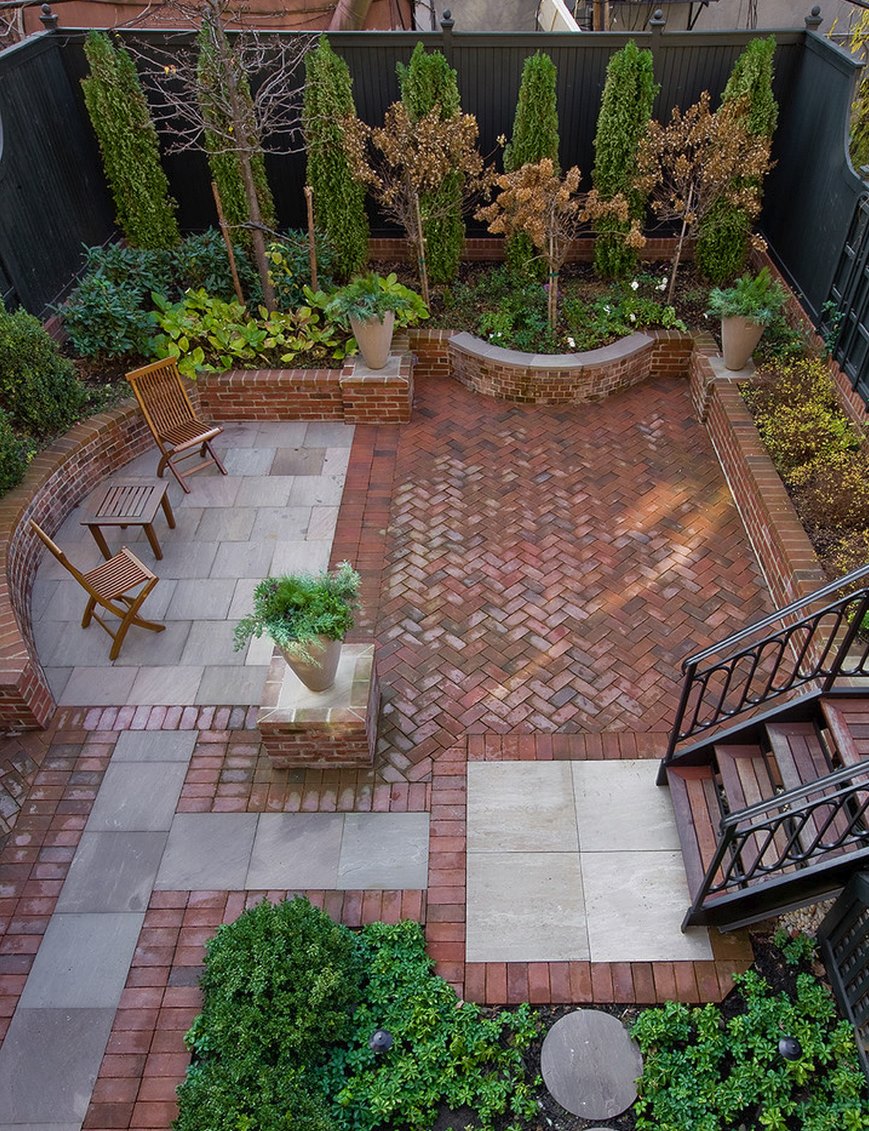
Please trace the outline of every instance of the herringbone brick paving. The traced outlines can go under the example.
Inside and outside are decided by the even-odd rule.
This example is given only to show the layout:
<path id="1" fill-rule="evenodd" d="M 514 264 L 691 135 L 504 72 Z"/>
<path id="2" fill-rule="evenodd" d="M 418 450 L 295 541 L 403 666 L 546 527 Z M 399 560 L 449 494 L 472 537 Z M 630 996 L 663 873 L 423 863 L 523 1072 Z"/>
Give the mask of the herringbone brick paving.
<path id="1" fill-rule="evenodd" d="M 702 427 L 692 416 L 687 385 L 681 380 L 658 380 L 595 405 L 560 408 L 506 404 L 478 396 L 443 378 L 419 382 L 413 422 L 398 432 L 393 491 L 376 634 L 384 703 L 379 754 L 411 781 L 428 772 L 432 758 L 468 733 L 663 731 L 673 723 L 681 659 L 770 611 L 768 594 L 724 480 Z"/>

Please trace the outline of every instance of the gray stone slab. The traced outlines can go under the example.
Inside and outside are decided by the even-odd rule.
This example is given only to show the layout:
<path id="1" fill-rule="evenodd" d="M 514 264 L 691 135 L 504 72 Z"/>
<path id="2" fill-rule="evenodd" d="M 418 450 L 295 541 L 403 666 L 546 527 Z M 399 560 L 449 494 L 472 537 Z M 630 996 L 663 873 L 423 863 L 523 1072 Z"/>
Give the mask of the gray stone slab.
<path id="1" fill-rule="evenodd" d="M 66 584 L 58 580 L 41 580 L 37 578 L 34 583 L 30 597 L 30 611 L 31 623 L 40 620 L 50 606 L 59 587 Z M 79 599 L 81 596 L 81 588 L 74 583 L 78 589 Z M 66 619 L 65 615 L 54 619 Z M 68 591 L 72 592 L 71 585 Z"/>
<path id="2" fill-rule="evenodd" d="M 707 930 L 703 928 L 692 928 L 683 933 L 680 925 L 690 902 L 681 852 L 623 851 L 585 853 L 581 855 L 591 959 L 598 962 L 709 960 L 713 957 Z"/>
<path id="3" fill-rule="evenodd" d="M 26 1127 L 80 1128 L 86 1112 L 113 1023 L 115 1006 L 103 1009 L 17 1009 L 0 1054 L 0 1096 L 2 1100 L 2 1118 L 10 1122 L 4 1125 L 21 1131 Z"/>
<path id="4" fill-rule="evenodd" d="M 307 533 L 308 540 L 323 539 L 331 541 L 334 535 L 339 511 L 339 506 L 316 506 L 312 507 Z"/>
<path id="5" fill-rule="evenodd" d="M 309 572 L 318 572 L 328 568 L 331 548 L 330 540 L 325 539 L 317 541 L 305 541 L 277 542 L 273 544 L 274 548 L 271 566 L 271 573 L 274 577 L 284 573 Z"/>
<path id="6" fill-rule="evenodd" d="M 568 762 L 525 762 L 506 761 L 469 763 L 467 789 L 467 843 L 469 852 L 538 851 L 576 851 L 578 847 L 571 767 Z"/>
<path id="7" fill-rule="evenodd" d="M 678 850 L 680 846 L 669 790 L 656 786 L 657 762 L 652 760 L 572 762 L 572 768 L 580 849 L 584 852 L 619 850 Z"/>
<path id="8" fill-rule="evenodd" d="M 103 667 L 85 666 L 75 666 L 58 702 L 65 706 L 83 706 L 116 705 L 125 703 L 130 691 L 138 669 L 134 667 L 108 667 L 108 647 L 111 643 L 106 636 L 107 645 L 106 652 L 107 665 Z"/>
<path id="9" fill-rule="evenodd" d="M 244 664 L 245 650 L 233 651 L 233 635 L 238 619 L 221 621 L 200 621 L 193 623 L 182 659 L 183 664 L 191 664 L 232 666 Z"/>
<path id="10" fill-rule="evenodd" d="M 546 1035 L 541 1051 L 541 1072 L 547 1088 L 555 1100 L 570 1113 L 588 1119 L 609 1119 L 618 1116 L 634 1103 L 637 1097 L 636 1080 L 643 1072 L 643 1060 L 638 1048 L 621 1022 L 609 1014 L 595 1010 L 578 1010 L 559 1019 Z"/>
<path id="11" fill-rule="evenodd" d="M 257 666 L 268 668 L 272 661 L 274 650 L 274 641 L 265 634 L 260 637 L 252 637 L 245 651 L 239 653 L 244 656 L 244 665 L 249 666 Z"/>
<path id="12" fill-rule="evenodd" d="M 207 542 L 249 541 L 256 513 L 255 507 L 234 507 L 232 508 L 210 508 L 203 511 L 197 530 L 197 537 Z"/>
<path id="13" fill-rule="evenodd" d="M 138 831 L 142 832 L 165 831 L 170 827 L 187 768 L 185 763 L 117 762 L 113 760 L 108 766 L 91 812 L 86 828 L 88 832 L 107 831 Z"/>
<path id="14" fill-rule="evenodd" d="M 274 449 L 266 447 L 250 446 L 233 448 L 227 452 L 223 462 L 230 476 L 269 476 L 275 456 Z"/>
<path id="15" fill-rule="evenodd" d="M 254 576 L 264 577 L 269 576 L 274 550 L 274 543 L 254 541 L 240 542 L 225 542 L 219 546 L 209 575 L 214 578 L 233 578 Z"/>
<path id="16" fill-rule="evenodd" d="M 318 475 L 322 473 L 326 452 L 326 448 L 302 448 L 280 448 L 276 451 L 271 469 L 273 474 L 284 476 L 311 475 Z"/>
<path id="17" fill-rule="evenodd" d="M 205 619 L 218 620 L 226 619 L 229 607 L 235 588 L 235 580 L 222 578 L 217 579 L 182 580 L 176 583 L 175 591 L 166 613 L 167 619 L 178 620 L 201 620 Z"/>
<path id="18" fill-rule="evenodd" d="M 304 444 L 305 447 L 351 447 L 354 433 L 354 426 L 334 422 L 324 421 L 322 422 L 313 422 L 307 425 Z"/>
<path id="19" fill-rule="evenodd" d="M 35 584 L 31 602 L 31 609 L 34 621 L 45 619 L 51 621 L 71 621 L 80 622 L 86 605 L 87 598 L 81 586 L 73 578 Z"/>
<path id="20" fill-rule="evenodd" d="M 196 742 L 197 731 L 137 731 L 125 730 L 119 736 L 112 755 L 112 764 L 119 762 L 189 762 Z"/>
<path id="21" fill-rule="evenodd" d="M 467 860 L 467 962 L 588 960 L 590 955 L 586 927 L 583 883 L 578 854 L 574 853 L 472 853 Z"/>
<path id="22" fill-rule="evenodd" d="M 83 604 L 75 621 L 44 619 L 33 625 L 34 638 L 38 654 L 43 664 L 59 667 L 96 666 L 109 663 L 108 656 L 112 642 L 106 632 L 94 622 L 85 630 L 79 624 L 84 608 Z M 132 637 L 137 631 L 134 626 L 128 633 L 128 638 Z"/>
<path id="23" fill-rule="evenodd" d="M 268 672 L 268 666 L 251 665 L 237 666 L 207 666 L 204 670 L 203 677 L 196 695 L 195 703 L 201 705 L 261 705 L 265 682 Z"/>
<path id="24" fill-rule="evenodd" d="M 323 465 L 323 474 L 331 476 L 338 475 L 345 475 L 349 465 L 350 453 L 350 448 L 346 447 L 331 447 L 326 449 L 326 453 Z"/>
<path id="25" fill-rule="evenodd" d="M 304 537 L 307 531 L 311 516 L 311 509 L 307 506 L 279 507 L 263 507 L 258 508 L 250 540 L 292 541 Z"/>
<path id="26" fill-rule="evenodd" d="M 90 570 L 104 560 L 99 549 L 91 536 L 82 531 L 79 524 L 79 534 L 77 539 L 63 539 L 59 544 L 71 562 L 78 568 L 85 571 Z M 37 571 L 40 580 L 60 579 L 69 581 L 70 575 L 67 569 L 45 549 Z"/>
<path id="27" fill-rule="evenodd" d="M 0 1123 L 0 1131 L 81 1131 L 81 1121 L 77 1121 L 73 1123 L 22 1123 L 14 1124 Z"/>
<path id="28" fill-rule="evenodd" d="M 19 1009 L 67 1009 L 116 1008 L 125 983 L 144 918 L 144 912 L 136 913 L 55 913 L 50 920 L 19 1001 Z"/>
<path id="29" fill-rule="evenodd" d="M 243 889 L 246 880 L 257 823 L 257 813 L 186 813 L 177 815 L 173 822 L 163 859 L 155 885 L 156 890 L 224 890 Z"/>
<path id="30" fill-rule="evenodd" d="M 228 613 L 228 619 L 238 620 L 250 613 L 253 607 L 253 593 L 256 586 L 262 578 L 241 578 L 236 581 Z"/>
<path id="31" fill-rule="evenodd" d="M 259 433 L 259 425 L 255 422 L 233 422 L 222 424 L 223 432 L 220 441 L 227 447 L 227 456 L 230 451 L 236 448 L 252 447 L 257 445 Z"/>
<path id="32" fill-rule="evenodd" d="M 188 480 L 192 491 L 180 499 L 178 505 L 181 510 L 191 507 L 232 507 L 235 503 L 236 497 L 242 480 L 240 478 L 220 475 L 215 468 L 213 475 L 198 473 L 194 479 Z"/>
<path id="33" fill-rule="evenodd" d="M 72 667 L 44 667 L 44 672 L 50 689 L 56 701 L 60 701 L 62 695 L 72 671 Z"/>
<path id="34" fill-rule="evenodd" d="M 191 627 L 191 621 L 167 621 L 163 632 L 159 633 L 148 632 L 128 633 L 120 655 L 114 663 L 117 667 L 130 666 L 158 666 L 173 667 L 180 664 Z"/>
<path id="35" fill-rule="evenodd" d="M 245 885 L 247 889 L 335 889 L 341 886 L 338 881 L 338 867 L 344 821 L 343 815 L 326 813 L 268 813 L 260 815 Z"/>
<path id="36" fill-rule="evenodd" d="M 345 889 L 422 889 L 427 887 L 428 868 L 429 816 L 425 813 L 359 813 L 346 815 L 338 872 L 338 885 Z"/>
<path id="37" fill-rule="evenodd" d="M 293 422 L 285 421 L 283 422 L 264 422 L 258 426 L 256 444 L 275 448 L 304 446 L 308 425 L 301 421 Z"/>
<path id="38" fill-rule="evenodd" d="M 161 538 L 158 530 L 158 535 L 163 551 L 163 559 L 153 567 L 161 578 L 173 579 L 198 578 L 207 577 L 218 549 L 218 542 L 200 542 L 185 540 L 175 540 L 169 541 Z"/>
<path id="39" fill-rule="evenodd" d="M 175 666 L 143 666 L 137 669 L 137 676 L 125 702 L 130 705 L 191 705 L 195 702 L 204 670 L 202 666 L 179 665 Z"/>
<path id="40" fill-rule="evenodd" d="M 288 504 L 294 479 L 292 477 L 272 475 L 246 477 L 241 480 L 235 504 L 242 507 L 251 506 L 265 506 L 282 507 Z"/>
<path id="41" fill-rule="evenodd" d="M 167 832 L 86 832 L 81 838 L 56 905 L 56 912 L 137 912 L 146 910 L 167 838 Z"/>
<path id="42" fill-rule="evenodd" d="M 288 497 L 288 506 L 339 505 L 343 492 L 343 478 L 334 478 L 322 476 L 300 477 L 293 480 L 293 485 Z"/>

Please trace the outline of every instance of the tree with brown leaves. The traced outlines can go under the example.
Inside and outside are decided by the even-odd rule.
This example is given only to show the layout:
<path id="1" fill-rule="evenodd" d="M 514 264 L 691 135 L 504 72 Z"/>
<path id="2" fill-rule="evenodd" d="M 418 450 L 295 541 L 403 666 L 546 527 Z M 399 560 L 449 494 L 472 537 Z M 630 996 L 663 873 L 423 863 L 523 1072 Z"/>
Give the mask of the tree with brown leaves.
<path id="1" fill-rule="evenodd" d="M 705 91 L 698 101 L 682 113 L 678 107 L 673 110 L 669 126 L 652 121 L 640 144 L 637 157 L 639 174 L 634 183 L 637 190 L 649 194 L 651 207 L 658 219 L 681 221 L 674 253 L 667 302 L 672 303 L 676 279 L 685 240 L 696 233 L 703 220 L 719 202 L 726 202 L 753 219 L 760 210 L 760 184 L 770 167 L 770 140 L 762 135 L 749 133 L 745 125 L 746 109 L 743 99 L 723 104 L 714 115 L 710 110 L 710 95 Z"/>

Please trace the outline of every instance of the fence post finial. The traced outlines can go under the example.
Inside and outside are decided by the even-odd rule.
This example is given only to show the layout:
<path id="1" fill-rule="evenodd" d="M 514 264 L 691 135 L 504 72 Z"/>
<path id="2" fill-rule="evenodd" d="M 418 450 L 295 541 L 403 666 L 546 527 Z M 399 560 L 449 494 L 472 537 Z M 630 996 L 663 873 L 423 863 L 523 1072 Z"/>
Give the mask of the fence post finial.
<path id="1" fill-rule="evenodd" d="M 445 9 L 440 24 L 441 29 L 445 38 L 449 38 L 452 33 L 455 23 L 450 9 Z"/>
<path id="2" fill-rule="evenodd" d="M 819 5 L 813 6 L 809 15 L 805 17 L 805 23 L 808 30 L 816 30 L 822 23 L 821 9 Z"/>
<path id="3" fill-rule="evenodd" d="M 52 12 L 50 4 L 44 2 L 41 6 L 41 13 L 39 18 L 47 30 L 56 30 L 58 26 L 58 16 Z"/>
<path id="4" fill-rule="evenodd" d="M 649 21 L 649 26 L 654 36 L 658 36 L 662 33 L 667 21 L 662 9 L 657 8 Z"/>

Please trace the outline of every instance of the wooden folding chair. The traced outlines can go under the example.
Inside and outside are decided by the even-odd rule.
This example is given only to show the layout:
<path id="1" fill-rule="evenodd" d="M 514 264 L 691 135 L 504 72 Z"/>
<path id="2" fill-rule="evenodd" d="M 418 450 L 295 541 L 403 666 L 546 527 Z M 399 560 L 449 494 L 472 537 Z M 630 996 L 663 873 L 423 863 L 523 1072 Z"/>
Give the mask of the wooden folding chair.
<path id="1" fill-rule="evenodd" d="M 219 425 L 208 426 L 197 418 L 175 361 L 171 359 L 164 359 L 127 373 L 126 378 L 130 384 L 161 455 L 156 475 L 161 478 L 167 465 L 186 494 L 190 491 L 184 479 L 209 466 L 209 457 L 225 476 L 227 471 L 212 447 L 211 441 L 223 431 Z M 198 453 L 202 460 L 197 465 L 183 471 L 176 465 Z"/>
<path id="2" fill-rule="evenodd" d="M 30 526 L 50 551 L 89 595 L 81 624 L 84 629 L 89 626 L 91 619 L 96 620 L 114 641 L 109 655 L 112 662 L 117 658 L 129 627 L 135 625 L 156 632 L 163 632 L 166 625 L 141 619 L 137 614 L 140 607 L 160 579 L 148 569 L 125 547 L 109 559 L 88 572 L 78 570 L 49 536 L 31 518 Z M 119 618 L 120 623 L 115 629 L 95 611 L 98 605 Z"/>

